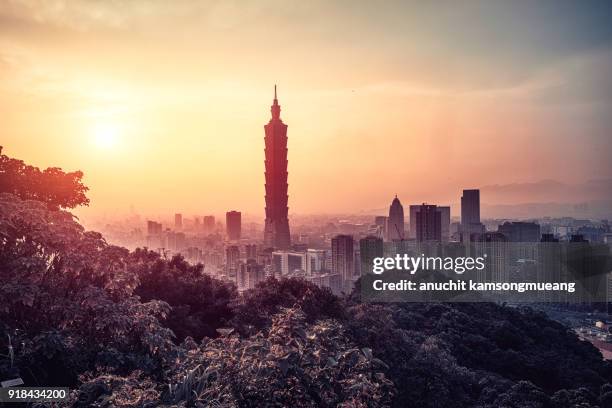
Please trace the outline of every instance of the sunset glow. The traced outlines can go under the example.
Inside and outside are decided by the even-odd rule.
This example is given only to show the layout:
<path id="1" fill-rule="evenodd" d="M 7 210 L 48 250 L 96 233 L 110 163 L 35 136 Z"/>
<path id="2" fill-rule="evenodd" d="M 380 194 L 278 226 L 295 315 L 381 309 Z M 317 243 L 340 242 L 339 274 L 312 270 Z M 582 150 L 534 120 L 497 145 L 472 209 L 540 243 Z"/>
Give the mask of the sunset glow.
<path id="1" fill-rule="evenodd" d="M 110 149 L 115 147 L 119 141 L 119 131 L 118 127 L 110 123 L 98 123 L 93 126 L 92 132 L 94 139 L 95 144 L 98 148 L 105 149 Z"/>
<path id="2" fill-rule="evenodd" d="M 612 0 L 170 0 L 0 0 L 0 408 L 9 405 L 115 408 L 180 407 L 457 407 L 612 408 L 612 23 Z"/>
<path id="3" fill-rule="evenodd" d="M 279 2 L 132 2 L 119 6 L 112 2 L 67 1 L 60 14 L 52 4 L 27 1 L 0 5 L 0 58 L 0 103 L 3 108 L 3 144 L 7 153 L 41 166 L 61 163 L 64 168 L 83 170 L 92 195 L 91 214 L 127 210 L 130 204 L 148 213 L 170 209 L 224 211 L 238 201 L 243 211 L 263 218 L 263 125 L 267 122 L 275 82 L 289 129 L 290 213 L 365 211 L 383 208 L 395 192 L 406 200 L 451 201 L 457 197 L 461 187 L 508 185 L 554 180 L 575 184 L 612 176 L 609 160 L 612 103 L 607 92 L 612 53 L 600 33 L 589 31 L 590 21 L 605 18 L 590 10 L 575 10 L 580 16 L 538 3 L 539 14 L 520 2 L 510 14 L 505 3 L 469 2 L 464 6 L 416 2 L 360 3 L 359 7 L 338 2 L 317 1 L 290 8 Z M 527 196 L 516 195 L 515 203 L 529 201 Z"/>

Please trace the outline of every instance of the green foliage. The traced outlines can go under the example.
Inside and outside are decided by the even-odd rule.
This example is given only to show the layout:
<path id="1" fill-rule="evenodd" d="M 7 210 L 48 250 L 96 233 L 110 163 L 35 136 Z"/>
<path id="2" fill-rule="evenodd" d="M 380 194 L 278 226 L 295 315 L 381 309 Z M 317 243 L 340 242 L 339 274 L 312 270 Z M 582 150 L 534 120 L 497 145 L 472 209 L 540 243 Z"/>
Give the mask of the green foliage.
<path id="1" fill-rule="evenodd" d="M 374 354 L 390 364 L 387 375 L 394 381 L 398 392 L 393 404 L 398 407 L 414 404 L 424 407 L 445 407 L 554 406 L 556 400 L 572 401 L 585 399 L 583 391 L 582 397 L 575 396 L 575 388 L 587 390 L 594 407 L 601 393 L 601 399 L 609 389 L 598 389 L 611 378 L 609 363 L 602 360 L 601 355 L 591 344 L 579 341 L 576 336 L 563 326 L 528 308 L 518 309 L 487 303 L 428 304 L 414 303 L 379 305 L 361 304 L 355 303 L 346 312 L 352 317 L 346 323 L 355 342 L 372 348 Z"/>
<path id="2" fill-rule="evenodd" d="M 119 376 L 106 374 L 90 379 L 82 384 L 77 391 L 72 393 L 70 403 L 75 408 L 95 408 L 128 407 L 132 408 L 143 407 L 158 407 L 161 393 L 158 389 L 157 384 L 140 371 L 136 370 L 127 376 Z"/>
<path id="3" fill-rule="evenodd" d="M 98 356 L 112 349 L 129 361 L 158 369 L 165 353 L 172 348 L 171 331 L 161 326 L 158 320 L 165 318 L 169 311 L 168 305 L 156 300 L 143 303 L 132 293 L 138 278 L 127 269 L 129 250 L 108 245 L 99 234 L 85 231 L 73 218 L 71 214 L 61 210 L 50 210 L 41 202 L 29 200 L 25 201 L 11 194 L 2 193 L 0 197 L 0 304 L 1 338 L 11 336 L 14 358 L 11 364 L 0 364 L 6 371 L 0 373 L 3 378 L 17 366 L 21 375 L 32 385 L 74 385 L 79 374 L 106 364 L 107 360 L 99 361 Z M 111 369 L 134 369 L 125 366 Z"/>
<path id="4" fill-rule="evenodd" d="M 237 297 L 237 291 L 234 286 L 225 284 L 220 281 L 202 273 L 201 265 L 194 266 L 189 264 L 178 254 L 169 261 L 160 258 L 159 254 L 143 249 L 138 249 L 128 256 L 128 269 L 133 275 L 138 277 L 140 284 L 136 287 L 135 294 L 141 297 L 142 301 L 162 300 L 171 306 L 171 310 L 163 323 L 174 332 L 179 342 L 189 336 L 198 340 L 204 337 L 216 337 L 216 330 L 226 324 L 233 316 L 231 304 Z"/>
<path id="5" fill-rule="evenodd" d="M 81 205 L 89 205 L 89 200 L 85 194 L 89 188 L 82 183 L 83 174 L 81 171 L 65 172 L 61 168 L 54 167 L 41 170 L 34 166 L 28 165 L 21 161 L 1 154 L 2 149 L 0 145 L 0 193 L 11 193 L 25 200 L 35 200 L 45 203 L 49 209 L 72 208 Z"/>
<path id="6" fill-rule="evenodd" d="M 239 296 L 235 288 L 203 274 L 201 266 L 190 265 L 179 256 L 168 260 L 144 248 L 132 252 L 106 243 L 99 233 L 85 231 L 67 211 L 51 209 L 45 203 L 0 193 L 0 378 L 23 377 L 27 385 L 62 385 L 72 387 L 72 407 L 221 406 L 253 407 L 271 405 L 283 406 L 398 407 L 612 407 L 611 367 L 591 344 L 581 341 L 565 327 L 528 308 L 513 308 L 491 304 L 361 304 L 356 294 L 340 299 L 329 291 L 298 279 L 270 279 Z"/>
<path id="7" fill-rule="evenodd" d="M 370 349 L 362 350 L 347 337 L 341 324 L 333 320 L 322 320 L 314 324 L 308 324 L 305 314 L 298 308 L 281 310 L 273 319 L 270 329 L 247 338 L 240 338 L 234 335 L 211 340 L 199 347 L 186 351 L 172 368 L 175 374 L 171 375 L 170 398 L 173 403 L 186 402 L 189 407 L 199 403 L 203 406 L 241 406 L 248 407 L 273 406 L 330 407 L 382 407 L 390 404 L 394 391 L 393 385 L 382 372 L 387 364 L 373 357 Z"/>
<path id="8" fill-rule="evenodd" d="M 305 314 L 307 321 L 312 322 L 321 318 L 342 318 L 344 314 L 344 309 L 338 297 L 334 296 L 328 288 L 320 288 L 313 284 L 300 279 L 295 278 L 278 280 L 274 278 L 270 278 L 258 285 L 255 289 L 245 292 L 240 302 L 236 304 L 234 318 L 231 324 L 244 334 L 252 334 L 263 328 L 269 327 L 273 316 L 282 308 L 287 308 L 295 306 L 299 306 Z"/>

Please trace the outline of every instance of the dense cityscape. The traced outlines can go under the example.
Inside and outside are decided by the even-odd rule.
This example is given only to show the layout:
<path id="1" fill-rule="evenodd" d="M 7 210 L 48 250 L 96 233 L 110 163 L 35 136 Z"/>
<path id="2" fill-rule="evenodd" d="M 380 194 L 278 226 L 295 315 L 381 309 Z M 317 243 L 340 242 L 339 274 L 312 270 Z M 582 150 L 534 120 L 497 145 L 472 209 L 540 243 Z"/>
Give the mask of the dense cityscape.
<path id="1" fill-rule="evenodd" d="M 187 217 L 179 213 L 165 219 L 147 220 L 136 214 L 125 220 L 104 224 L 99 227 L 109 241 L 129 248 L 146 247 L 164 254 L 168 257 L 180 252 L 191 263 L 203 263 L 206 273 L 237 282 L 239 270 L 259 276 L 286 275 L 304 276 L 323 285 L 340 289 L 340 281 L 356 279 L 361 274 L 360 250 L 371 242 L 396 241 L 411 246 L 423 241 L 462 242 L 463 225 L 459 218 L 448 216 L 450 207 L 427 204 L 410 205 L 410 216 L 405 219 L 401 203 L 394 199 L 393 210 L 399 209 L 399 214 L 374 216 L 358 215 L 347 215 L 343 217 L 325 215 L 299 216 L 300 224 L 293 222 L 292 247 L 286 250 L 275 250 L 262 244 L 263 228 L 253 221 L 243 226 L 239 211 L 229 211 L 224 221 L 212 215 Z M 612 234 L 607 220 L 576 219 L 568 217 L 525 220 L 484 219 L 467 228 L 481 228 L 483 238 L 503 235 L 508 242 L 539 242 L 544 239 L 556 239 L 563 241 L 582 239 L 595 243 L 610 243 Z M 478 196 L 478 190 L 467 190 L 469 194 Z M 343 250 L 348 251 L 346 256 L 339 254 Z M 321 283 L 321 275 L 327 278 Z M 350 259 L 345 265 L 344 259 Z"/>
<path id="2" fill-rule="evenodd" d="M 0 316 L 0 406 L 96 408 L 254 408 L 612 408 L 612 115 L 612 2 L 604 0 L 564 0 L 382 1 L 170 1 L 0 0 Z"/>
<path id="3" fill-rule="evenodd" d="M 266 218 L 264 227 L 255 220 L 244 225 L 240 211 L 230 210 L 222 217 L 214 215 L 187 215 L 179 212 L 155 219 L 144 219 L 135 212 L 128 219 L 97 226 L 110 242 L 130 248 L 146 247 L 168 258 L 180 253 L 191 264 L 202 264 L 205 273 L 236 285 L 239 291 L 251 289 L 268 277 L 296 277 L 305 279 L 321 287 L 329 287 L 334 294 L 350 293 L 354 283 L 367 269 L 372 258 L 387 253 L 419 253 L 437 243 L 446 250 L 452 249 L 454 255 L 474 248 L 481 253 L 490 252 L 494 258 L 489 272 L 499 280 L 510 280 L 529 264 L 545 264 L 546 251 L 538 251 L 538 242 L 579 242 L 608 245 L 612 240 L 612 232 L 608 221 L 570 218 L 545 218 L 525 220 L 497 219 L 481 219 L 481 198 L 479 189 L 464 189 L 460 199 L 460 217 L 451 217 L 451 206 L 426 203 L 410 204 L 406 212 L 399 197 L 394 197 L 386 214 L 299 217 L 293 221 L 290 235 L 288 215 L 287 127 L 280 118 L 280 107 L 275 86 L 273 103 L 271 107 L 272 118 L 265 127 L 265 190 Z"/>

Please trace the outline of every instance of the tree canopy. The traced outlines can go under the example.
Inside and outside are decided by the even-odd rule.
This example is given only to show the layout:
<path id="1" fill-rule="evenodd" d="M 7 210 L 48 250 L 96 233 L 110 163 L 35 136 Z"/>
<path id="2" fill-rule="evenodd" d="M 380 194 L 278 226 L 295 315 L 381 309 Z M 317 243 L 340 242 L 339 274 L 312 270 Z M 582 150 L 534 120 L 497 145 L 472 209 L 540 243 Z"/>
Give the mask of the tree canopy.
<path id="1" fill-rule="evenodd" d="M 0 145 L 0 193 L 10 193 L 26 200 L 36 200 L 44 203 L 51 209 L 70 208 L 90 204 L 86 194 L 89 188 L 82 183 L 83 174 L 81 171 L 65 172 L 60 168 L 52 167 L 42 170 L 37 167 L 26 164 L 21 160 L 14 159 L 2 154 L 2 148 Z"/>

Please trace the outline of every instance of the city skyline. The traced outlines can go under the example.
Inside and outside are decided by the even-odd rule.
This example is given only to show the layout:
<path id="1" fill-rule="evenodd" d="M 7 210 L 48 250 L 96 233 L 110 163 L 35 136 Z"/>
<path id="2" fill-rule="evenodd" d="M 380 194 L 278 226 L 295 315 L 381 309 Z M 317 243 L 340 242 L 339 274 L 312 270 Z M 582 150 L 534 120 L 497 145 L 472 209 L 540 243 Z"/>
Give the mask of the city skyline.
<path id="1" fill-rule="evenodd" d="M 612 0 L 464 0 L 460 3 L 443 0 L 311 0 L 294 3 L 282 0 L 9 0 L 0 2 L 0 337 L 0 403 L 128 408 L 161 406 L 414 407 L 612 407 L 612 114 Z"/>

